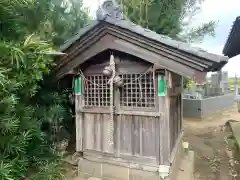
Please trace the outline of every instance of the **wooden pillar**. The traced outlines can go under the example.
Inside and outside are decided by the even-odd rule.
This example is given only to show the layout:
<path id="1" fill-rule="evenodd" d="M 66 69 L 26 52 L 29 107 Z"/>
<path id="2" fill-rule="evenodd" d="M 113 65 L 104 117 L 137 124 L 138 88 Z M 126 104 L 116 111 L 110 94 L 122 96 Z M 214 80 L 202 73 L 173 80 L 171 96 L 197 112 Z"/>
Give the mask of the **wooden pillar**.
<path id="1" fill-rule="evenodd" d="M 170 108 L 169 110 L 170 104 L 170 99 L 168 91 L 168 83 L 169 71 L 165 70 L 165 74 L 166 88 L 166 92 L 165 96 L 160 96 L 158 97 L 159 103 L 160 119 L 160 165 L 170 165 L 170 156 L 171 152 L 170 147 L 170 129 L 169 122 Z"/>
<path id="2" fill-rule="evenodd" d="M 180 123 L 181 133 L 183 130 L 183 102 L 184 88 L 184 84 L 183 86 L 184 82 L 184 78 L 182 75 L 181 80 L 181 91 L 180 106 L 181 106 L 180 109 L 181 107 L 180 114 L 181 114 L 180 117 Z"/>
<path id="3" fill-rule="evenodd" d="M 75 115 L 76 131 L 76 151 L 79 152 L 83 151 L 83 115 L 82 111 L 83 99 L 82 95 L 76 95 L 75 98 L 75 109 L 76 117 Z"/>
<path id="4" fill-rule="evenodd" d="M 120 121 L 118 117 L 116 116 L 119 116 L 115 114 L 114 117 L 114 125 L 115 123 L 114 128 L 114 150 L 112 150 L 118 158 L 120 155 L 120 137 L 121 139 L 120 134 Z M 114 98 L 115 112 L 119 112 L 120 110 L 120 92 L 118 87 L 115 87 L 114 90 Z"/>

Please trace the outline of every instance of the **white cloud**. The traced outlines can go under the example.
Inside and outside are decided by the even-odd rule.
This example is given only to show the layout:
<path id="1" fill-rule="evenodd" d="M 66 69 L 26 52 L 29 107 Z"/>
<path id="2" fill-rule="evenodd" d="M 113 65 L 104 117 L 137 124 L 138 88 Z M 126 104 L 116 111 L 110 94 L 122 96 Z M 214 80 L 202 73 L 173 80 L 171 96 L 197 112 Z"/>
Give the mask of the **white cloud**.
<path id="1" fill-rule="evenodd" d="M 222 50 L 224 46 L 225 45 L 220 45 L 212 47 L 206 47 L 206 45 L 202 43 L 203 44 L 198 44 L 192 45 L 198 47 L 204 50 L 214 54 L 222 55 Z"/>
<path id="2" fill-rule="evenodd" d="M 98 8 L 101 4 L 101 3 L 105 1 L 103 0 L 84 0 L 83 3 L 84 1 L 84 6 L 85 6 L 90 8 L 90 12 L 93 17 L 95 16 L 95 13 Z"/>
<path id="3" fill-rule="evenodd" d="M 209 20 L 212 19 L 217 20 L 221 18 L 228 18 L 229 14 L 230 13 L 237 9 L 239 9 L 240 5 L 240 1 L 238 0 L 207 0 L 203 3 L 202 8 L 200 15 L 203 19 Z"/>
<path id="4" fill-rule="evenodd" d="M 229 72 L 229 76 L 235 76 L 236 73 L 239 77 L 240 75 L 240 69 L 239 71 L 240 63 L 240 55 L 234 57 L 228 60 L 230 61 L 225 65 L 223 69 L 224 71 L 228 71 Z"/>

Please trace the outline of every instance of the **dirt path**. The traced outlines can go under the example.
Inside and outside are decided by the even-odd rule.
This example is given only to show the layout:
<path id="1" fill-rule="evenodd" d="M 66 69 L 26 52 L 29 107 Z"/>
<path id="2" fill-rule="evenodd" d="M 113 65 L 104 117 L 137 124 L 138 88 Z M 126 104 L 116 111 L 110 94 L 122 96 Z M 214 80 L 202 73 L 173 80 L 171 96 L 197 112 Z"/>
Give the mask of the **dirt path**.
<path id="1" fill-rule="evenodd" d="M 231 108 L 208 116 L 208 117 L 202 119 L 184 118 L 185 135 L 184 140 L 189 142 L 191 147 L 195 152 L 196 157 L 195 160 L 195 180 L 229 180 L 235 179 L 230 175 L 233 170 L 229 165 L 229 151 L 231 154 L 231 150 L 228 150 L 228 138 L 230 134 L 226 129 L 225 125 L 228 120 L 232 119 L 236 120 L 240 120 L 240 115 L 237 111 L 236 105 Z"/>

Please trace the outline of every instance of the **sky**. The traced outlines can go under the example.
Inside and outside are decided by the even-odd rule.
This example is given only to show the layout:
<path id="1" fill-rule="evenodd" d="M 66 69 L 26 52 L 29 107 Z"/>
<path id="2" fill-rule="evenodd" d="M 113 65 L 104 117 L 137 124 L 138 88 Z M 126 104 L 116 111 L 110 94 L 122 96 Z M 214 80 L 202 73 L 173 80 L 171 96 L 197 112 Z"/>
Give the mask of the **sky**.
<path id="1" fill-rule="evenodd" d="M 205 37 L 202 43 L 196 45 L 210 52 L 218 54 L 222 54 L 222 50 L 232 26 L 234 21 L 238 15 L 239 17 L 240 15 L 240 0 L 205 0 L 205 1 L 202 5 L 201 11 L 195 18 L 195 19 L 194 23 L 199 24 L 213 20 L 218 22 L 216 29 L 216 33 L 215 37 Z M 240 56 L 236 56 L 236 57 L 229 59 L 229 61 L 227 65 L 226 64 L 222 71 L 228 71 L 230 77 L 231 76 L 235 76 L 236 73 L 239 77 L 240 75 L 240 70 L 238 70 L 240 66 Z M 84 0 L 84 6 L 89 7 L 90 9 L 91 14 L 94 15 L 98 7 L 104 0 Z"/>

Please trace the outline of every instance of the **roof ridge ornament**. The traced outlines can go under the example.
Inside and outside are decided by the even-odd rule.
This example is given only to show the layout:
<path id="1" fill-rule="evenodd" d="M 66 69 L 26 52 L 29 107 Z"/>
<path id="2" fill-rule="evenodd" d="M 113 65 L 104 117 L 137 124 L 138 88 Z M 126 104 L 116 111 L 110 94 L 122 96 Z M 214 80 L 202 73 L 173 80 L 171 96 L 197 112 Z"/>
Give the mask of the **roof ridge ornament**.
<path id="1" fill-rule="evenodd" d="M 97 20 L 100 20 L 101 21 L 106 19 L 107 17 L 108 16 L 116 20 L 123 20 L 125 19 L 124 16 L 123 12 L 119 4 L 114 0 L 105 0 L 102 5 L 101 8 L 100 6 L 96 13 Z"/>

